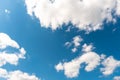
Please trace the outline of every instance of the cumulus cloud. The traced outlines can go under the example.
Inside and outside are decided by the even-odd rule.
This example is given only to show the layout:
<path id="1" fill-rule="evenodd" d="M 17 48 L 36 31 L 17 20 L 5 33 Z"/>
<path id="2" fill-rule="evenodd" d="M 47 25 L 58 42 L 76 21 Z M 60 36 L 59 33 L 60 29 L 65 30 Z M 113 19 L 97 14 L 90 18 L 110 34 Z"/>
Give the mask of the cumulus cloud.
<path id="1" fill-rule="evenodd" d="M 17 65 L 20 58 L 21 59 L 25 59 L 25 56 L 26 52 L 24 48 L 20 48 L 19 44 L 14 40 L 11 39 L 8 35 L 4 33 L 0 33 L 0 67 L 8 63 L 13 65 Z M 5 48 L 10 47 L 17 49 L 19 51 L 17 52 L 12 52 L 14 53 L 9 52 L 5 52 L 7 51 L 3 49 L 7 49 Z"/>
<path id="2" fill-rule="evenodd" d="M 116 68 L 120 67 L 120 61 L 114 59 L 113 56 L 111 56 L 107 58 L 102 62 L 102 64 L 104 67 L 105 68 L 101 68 L 102 73 L 105 75 L 109 75 L 113 73 Z"/>
<path id="3" fill-rule="evenodd" d="M 63 70 L 65 75 L 69 78 L 77 77 L 79 75 L 79 71 L 81 68 L 81 64 L 84 63 L 86 64 L 85 68 L 85 72 L 86 70 L 88 72 L 93 70 L 100 64 L 101 58 L 98 54 L 90 50 L 90 51 L 82 53 L 84 54 L 74 59 L 69 62 L 67 62 L 61 63 L 61 62 L 57 65 L 55 67 L 57 71 L 59 71 Z M 86 45 L 86 47 L 93 46 L 91 45 Z"/>
<path id="4" fill-rule="evenodd" d="M 120 80 L 120 76 L 115 76 L 113 80 Z"/>
<path id="5" fill-rule="evenodd" d="M 96 67 L 97 69 L 97 66 L 101 66 L 100 69 L 100 73 L 101 71 L 104 76 L 108 76 L 109 75 L 114 73 L 112 72 L 114 72 L 116 68 L 120 67 L 120 61 L 113 58 L 113 56 L 106 57 L 106 55 L 104 54 L 99 55 L 99 54 L 93 51 L 93 50 L 95 47 L 94 48 L 92 44 L 89 45 L 85 44 L 82 46 L 82 53 L 83 51 L 82 55 L 81 55 L 76 58 L 75 58 L 68 62 L 63 62 L 63 63 L 61 62 L 56 65 L 55 66 L 55 70 L 56 68 L 57 72 L 62 71 L 64 71 L 64 73 L 68 78 L 72 78 L 77 77 L 80 73 L 80 71 L 78 71 L 82 68 L 81 66 L 83 63 L 87 65 L 84 65 L 86 73 L 87 72 L 93 71 Z"/>
<path id="6" fill-rule="evenodd" d="M 20 47 L 17 42 L 11 39 L 8 35 L 4 33 L 0 33 L 0 49 L 3 49 L 9 46 L 13 47 L 14 48 L 18 48 L 16 49 L 20 48 Z"/>
<path id="7" fill-rule="evenodd" d="M 84 44 L 82 47 L 83 47 L 82 50 L 84 52 L 88 52 L 92 51 L 94 47 L 91 45 Z"/>
<path id="8" fill-rule="evenodd" d="M 74 39 L 70 42 L 67 42 L 66 41 L 65 46 L 69 47 L 73 45 L 73 48 L 70 50 L 73 50 L 71 51 L 75 53 L 80 45 L 80 44 L 83 40 L 80 36 L 76 36 L 72 38 Z"/>
<path id="9" fill-rule="evenodd" d="M 60 63 L 55 66 L 55 67 L 58 73 L 60 70 L 63 70 L 63 65 L 60 61 Z"/>
<path id="10" fill-rule="evenodd" d="M 0 67 L 8 63 L 13 65 L 17 65 L 20 58 L 21 59 L 25 59 L 25 56 L 24 58 L 26 51 L 23 49 L 25 48 L 21 48 L 19 53 L 16 53 L 12 54 L 14 53 L 1 52 L 0 53 Z"/>
<path id="11" fill-rule="evenodd" d="M 0 68 L 0 77 L 6 80 L 41 80 L 34 75 L 30 75 L 27 73 L 23 72 L 19 70 L 13 71 L 8 72 L 6 69 Z"/>
<path id="12" fill-rule="evenodd" d="M 118 0 L 25 0 L 26 7 L 27 9 L 27 13 L 31 16 L 35 16 L 39 19 L 41 26 L 43 26 L 47 28 L 49 27 L 53 29 L 54 31 L 57 27 L 58 29 L 63 23 L 68 24 L 70 22 L 76 27 L 80 29 L 80 30 L 84 30 L 90 32 L 90 31 L 94 31 L 102 28 L 103 23 L 106 19 L 107 22 L 110 22 L 115 21 L 114 15 L 119 16 L 120 14 L 120 1 Z"/>
<path id="13" fill-rule="evenodd" d="M 25 59 L 25 56 L 26 52 L 24 48 L 19 46 L 19 45 L 15 40 L 11 39 L 8 35 L 4 33 L 0 33 L 0 79 L 3 78 L 1 79 L 10 80 L 41 80 L 34 75 L 29 75 L 28 73 L 20 71 L 20 70 L 11 71 L 7 71 L 7 69 L 3 69 L 2 67 L 7 64 L 10 63 L 8 64 L 14 65 L 18 65 L 19 60 L 21 59 Z M 16 49 L 18 51 L 9 52 L 5 51 L 7 50 L 7 47 L 11 47 Z"/>

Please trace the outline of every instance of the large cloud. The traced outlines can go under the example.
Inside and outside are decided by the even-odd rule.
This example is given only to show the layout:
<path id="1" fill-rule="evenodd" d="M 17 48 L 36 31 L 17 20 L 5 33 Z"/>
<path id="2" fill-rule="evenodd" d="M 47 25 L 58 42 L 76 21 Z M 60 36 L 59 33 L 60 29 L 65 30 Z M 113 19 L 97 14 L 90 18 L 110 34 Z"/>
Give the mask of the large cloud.
<path id="1" fill-rule="evenodd" d="M 0 79 L 3 78 L 1 79 L 10 80 L 39 80 L 39 78 L 38 78 L 34 75 L 29 75 L 28 73 L 20 71 L 20 70 L 11 71 L 7 71 L 7 69 L 3 69 L 3 66 L 9 63 L 9 64 L 14 65 L 18 65 L 19 60 L 21 59 L 25 59 L 25 56 L 26 52 L 24 48 L 19 46 L 19 45 L 15 40 L 11 39 L 8 35 L 4 33 L 0 33 Z M 13 51 L 15 50 L 11 51 L 12 50 L 6 47 L 10 47 L 15 49 L 17 50 Z M 6 50 L 9 49 L 9 52 Z"/>
<path id="2" fill-rule="evenodd" d="M 63 62 L 63 63 L 61 62 L 56 65 L 55 68 L 57 71 L 57 72 L 62 71 L 64 71 L 64 74 L 69 78 L 73 78 L 78 76 L 79 74 L 79 70 L 81 69 L 81 65 L 84 63 L 86 64 L 85 69 L 86 72 L 89 72 L 93 70 L 99 65 L 101 66 L 100 69 L 100 73 L 101 71 L 103 75 L 106 76 L 113 74 L 116 69 L 116 68 L 120 67 L 120 61 L 113 58 L 113 56 L 106 57 L 106 55 L 102 54 L 100 55 L 97 53 L 93 51 L 91 51 L 95 48 L 91 45 L 84 44 L 82 48 L 83 54 L 80 56 L 76 58 L 75 58 L 72 60 L 68 62 Z"/>
<path id="3" fill-rule="evenodd" d="M 88 51 L 84 51 L 84 50 L 89 49 L 87 48 L 93 45 L 86 45 L 85 43 L 85 47 L 84 45 L 83 50 L 84 52 L 83 55 L 80 56 L 74 59 L 69 62 L 67 62 L 61 63 L 61 62 L 57 65 L 55 67 L 57 71 L 59 71 L 64 70 L 64 74 L 69 78 L 77 77 L 79 73 L 79 69 L 81 69 L 81 64 L 84 63 L 86 64 L 85 70 L 88 72 L 94 70 L 100 63 L 101 57 L 96 53 L 92 51 L 91 52 L 92 48 L 91 50 Z"/>
<path id="4" fill-rule="evenodd" d="M 28 14 L 32 16 L 34 15 L 35 16 L 40 20 L 40 24 L 45 27 L 49 27 L 53 29 L 53 30 L 59 27 L 63 24 L 68 24 L 70 22 L 74 25 L 81 30 L 90 31 L 94 31 L 102 28 L 103 23 L 106 19 L 107 22 L 114 21 L 116 20 L 113 17 L 114 15 L 119 16 L 120 14 L 120 1 L 118 0 L 25 0 L 25 2 L 27 9 Z"/>

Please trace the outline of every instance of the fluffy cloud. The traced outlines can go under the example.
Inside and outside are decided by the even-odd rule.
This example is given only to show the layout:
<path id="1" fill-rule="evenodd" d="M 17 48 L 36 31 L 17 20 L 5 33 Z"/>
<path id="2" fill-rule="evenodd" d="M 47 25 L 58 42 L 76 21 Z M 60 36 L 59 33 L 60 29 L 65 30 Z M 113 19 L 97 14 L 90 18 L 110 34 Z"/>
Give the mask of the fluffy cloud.
<path id="1" fill-rule="evenodd" d="M 77 77 L 79 73 L 79 69 L 81 68 L 81 64 L 84 63 L 86 64 L 85 69 L 87 72 L 94 70 L 100 63 L 101 57 L 96 53 L 90 50 L 91 51 L 84 52 L 83 55 L 80 56 L 76 58 L 69 62 L 67 62 L 61 63 L 61 62 L 57 65 L 55 67 L 57 71 L 59 71 L 64 70 L 64 74 L 69 78 Z M 86 48 L 90 46 L 91 46 L 93 45 L 89 45 L 87 46 L 86 44 Z"/>
<path id="2" fill-rule="evenodd" d="M 3 49 L 9 46 L 14 47 L 12 48 L 17 48 L 18 49 L 20 47 L 17 42 L 11 39 L 8 35 L 4 33 L 0 33 L 0 49 Z"/>
<path id="3" fill-rule="evenodd" d="M 105 68 L 101 68 L 102 73 L 105 75 L 109 75 L 113 73 L 116 68 L 120 67 L 120 61 L 114 59 L 113 56 L 111 56 L 109 57 L 102 62 L 102 64 L 104 67 Z"/>
<path id="4" fill-rule="evenodd" d="M 87 52 L 93 51 L 92 50 L 94 47 L 91 45 L 84 44 L 82 47 L 83 47 L 82 50 L 82 51 Z"/>
<path id="5" fill-rule="evenodd" d="M 11 39 L 8 35 L 4 33 L 0 33 L 0 67 L 6 64 L 7 63 L 14 65 L 17 65 L 20 58 L 21 59 L 25 59 L 25 56 L 26 52 L 24 48 L 20 48 L 19 44 L 15 41 Z M 12 53 L 10 52 L 5 52 L 7 51 L 3 49 L 7 49 L 5 48 L 10 47 L 17 49 L 19 51 L 17 52 Z"/>
<path id="6" fill-rule="evenodd" d="M 106 19 L 107 22 L 114 21 L 115 21 L 114 15 L 119 16 L 120 14 L 120 1 L 118 0 L 25 0 L 25 3 L 27 8 L 27 12 L 30 16 L 34 16 L 33 15 L 40 20 L 40 24 L 45 27 L 47 28 L 49 27 L 53 29 L 54 31 L 57 27 L 58 29 L 63 23 L 68 24 L 70 22 L 74 25 L 81 30 L 83 30 L 88 31 L 88 32 L 97 30 L 102 28 L 103 23 Z M 114 12 L 116 13 L 113 13 Z"/>
<path id="7" fill-rule="evenodd" d="M 72 50 L 71 48 L 72 52 L 76 52 L 78 48 L 80 45 L 80 43 L 84 40 L 79 36 L 75 36 L 71 42 L 67 42 L 66 41 L 65 46 L 69 47 L 73 45 L 73 46 Z"/>
<path id="8" fill-rule="evenodd" d="M 61 63 L 61 62 L 56 65 L 55 66 L 55 70 L 56 68 L 57 72 L 62 71 L 64 71 L 64 74 L 69 78 L 77 77 L 79 74 L 79 70 L 81 69 L 81 65 L 84 63 L 86 64 L 85 69 L 86 72 L 89 72 L 93 70 L 98 66 L 99 66 L 99 65 L 104 67 L 101 68 L 100 66 L 100 73 L 101 71 L 103 75 L 107 76 L 111 74 L 113 74 L 113 72 L 114 72 L 116 68 L 120 67 L 120 61 L 114 59 L 113 56 L 105 57 L 107 56 L 103 54 L 99 55 L 95 52 L 91 51 L 95 48 L 90 44 L 90 45 L 85 44 L 82 46 L 82 50 L 83 54 L 80 56 L 68 62 L 65 62 Z"/>
<path id="9" fill-rule="evenodd" d="M 27 73 L 23 72 L 19 70 L 9 72 L 5 69 L 0 68 L 0 77 L 7 80 L 41 80 L 34 75 L 30 75 Z"/>
<path id="10" fill-rule="evenodd" d="M 1 52 L 0 53 L 0 67 L 8 63 L 13 65 L 17 65 L 20 58 L 21 59 L 25 59 L 24 54 L 25 56 L 26 50 L 25 52 L 24 48 L 21 48 L 19 53 L 16 53 L 12 54 L 14 53 Z"/>
<path id="11" fill-rule="evenodd" d="M 120 80 L 120 76 L 116 76 L 115 75 L 114 80 Z"/>
<path id="12" fill-rule="evenodd" d="M 63 65 L 60 61 L 60 63 L 55 66 L 55 67 L 58 73 L 60 70 L 63 70 Z"/>
<path id="13" fill-rule="evenodd" d="M 20 70 L 11 71 L 7 71 L 7 69 L 3 69 L 2 67 L 7 64 L 10 63 L 8 64 L 14 65 L 18 65 L 19 60 L 21 59 L 25 59 L 25 56 L 26 52 L 24 48 L 19 46 L 19 45 L 16 41 L 11 39 L 8 35 L 4 33 L 0 33 L 0 79 L 3 78 L 1 79 L 10 80 L 41 80 L 34 75 L 29 75 L 28 73 L 20 71 Z M 9 52 L 5 51 L 7 50 L 7 47 L 11 47 L 16 49 L 18 51 Z"/>

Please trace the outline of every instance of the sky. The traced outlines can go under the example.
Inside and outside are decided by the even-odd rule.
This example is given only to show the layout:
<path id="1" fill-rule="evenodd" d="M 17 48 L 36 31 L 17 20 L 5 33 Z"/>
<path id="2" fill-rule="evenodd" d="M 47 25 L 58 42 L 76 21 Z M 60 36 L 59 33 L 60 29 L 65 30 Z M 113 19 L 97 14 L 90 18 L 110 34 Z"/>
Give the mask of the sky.
<path id="1" fill-rule="evenodd" d="M 0 0 L 0 80 L 120 80 L 120 0 L 12 0 L 14 1 L 8 0 Z"/>

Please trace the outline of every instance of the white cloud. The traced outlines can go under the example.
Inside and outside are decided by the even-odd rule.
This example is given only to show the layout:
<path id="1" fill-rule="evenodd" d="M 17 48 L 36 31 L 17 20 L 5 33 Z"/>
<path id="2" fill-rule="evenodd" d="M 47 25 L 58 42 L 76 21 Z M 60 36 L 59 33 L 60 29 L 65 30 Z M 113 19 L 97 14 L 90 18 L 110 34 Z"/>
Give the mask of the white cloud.
<path id="1" fill-rule="evenodd" d="M 3 78 L 7 76 L 7 71 L 4 69 L 0 68 L 0 78 Z"/>
<path id="2" fill-rule="evenodd" d="M 113 80 L 120 80 L 120 76 L 115 76 Z"/>
<path id="3" fill-rule="evenodd" d="M 117 0 L 117 6 L 116 11 L 116 15 L 119 15 L 120 17 L 120 0 Z"/>
<path id="4" fill-rule="evenodd" d="M 61 62 L 55 66 L 55 68 L 57 71 L 58 72 L 61 70 L 63 70 L 63 66 Z"/>
<path id="5" fill-rule="evenodd" d="M 74 52 L 75 53 L 80 45 L 80 44 L 83 40 L 80 36 L 76 36 L 72 38 L 74 39 L 70 42 L 66 42 L 65 45 L 65 46 L 70 47 L 73 45 L 73 48 L 71 49 L 73 53 Z"/>
<path id="6" fill-rule="evenodd" d="M 91 45 L 84 44 L 82 47 L 83 47 L 82 50 L 84 52 L 89 52 L 93 50 L 95 48 Z"/>
<path id="7" fill-rule="evenodd" d="M 112 57 L 114 56 L 110 56 L 106 58 L 106 55 L 102 54 L 100 55 L 95 52 L 91 51 L 94 49 L 93 45 L 89 44 L 91 45 L 84 44 L 82 47 L 82 50 L 83 54 L 74 59 L 72 59 L 72 60 L 68 62 L 64 62 L 62 63 L 60 62 L 59 64 L 55 65 L 55 70 L 56 68 L 57 72 L 62 71 L 64 71 L 64 74 L 69 78 L 73 78 L 78 76 L 80 72 L 79 70 L 81 69 L 81 64 L 85 63 L 86 64 L 85 67 L 85 71 L 88 72 L 92 71 L 100 65 L 101 66 L 103 67 L 100 67 L 100 73 L 101 71 L 103 75 L 107 76 L 111 74 L 113 74 L 113 72 L 114 72 L 116 68 L 120 67 L 120 61 L 118 60 L 116 60 Z"/>
<path id="8" fill-rule="evenodd" d="M 84 41 L 83 40 L 80 36 L 76 36 L 72 39 L 74 40 L 72 41 L 75 47 L 76 47 L 80 46 L 80 42 Z"/>
<path id="9" fill-rule="evenodd" d="M 7 64 L 10 63 L 8 64 L 14 65 L 18 65 L 19 60 L 21 59 L 25 59 L 25 56 L 26 52 L 24 48 L 22 47 L 21 49 L 18 43 L 14 40 L 11 39 L 8 35 L 4 33 L 0 33 L 0 79 L 3 78 L 1 79 L 10 80 L 41 80 L 34 75 L 29 75 L 28 73 L 20 71 L 20 70 L 11 71 L 7 71 L 7 69 L 3 69 L 2 67 Z M 14 48 L 18 50 L 17 52 L 15 51 L 11 52 L 7 52 L 6 50 L 8 46 Z"/>
<path id="10" fill-rule="evenodd" d="M 17 65 L 20 58 L 21 59 L 25 59 L 25 54 L 26 52 L 24 48 L 20 48 L 19 44 L 15 41 L 11 39 L 8 35 L 4 33 L 0 33 L 0 49 L 4 51 L 1 51 L 0 54 L 0 67 L 8 63 L 13 65 Z M 15 48 L 19 51 L 17 52 L 12 52 L 14 53 L 9 52 L 5 52 L 7 51 L 3 49 L 5 49 L 9 46 Z"/>
<path id="11" fill-rule="evenodd" d="M 6 80 L 41 80 L 34 75 L 30 75 L 27 73 L 23 72 L 19 70 L 13 71 L 8 72 L 6 69 L 0 68 L 0 77 Z"/>
<path id="12" fill-rule="evenodd" d="M 41 25 L 47 28 L 49 27 L 53 29 L 54 31 L 57 27 L 58 29 L 63 23 L 68 24 L 70 22 L 74 25 L 81 30 L 83 30 L 88 31 L 88 32 L 97 30 L 102 28 L 103 22 L 106 20 L 108 22 L 116 20 L 113 17 L 112 12 L 115 11 L 115 15 L 120 15 L 120 5 L 119 7 L 120 1 L 118 0 L 53 0 L 55 1 L 49 0 L 25 0 L 25 2 L 27 9 L 27 13 L 31 16 L 35 15 L 40 21 Z"/>
<path id="13" fill-rule="evenodd" d="M 8 63 L 13 65 L 17 65 L 19 60 L 20 59 L 24 59 L 25 58 L 24 55 L 25 57 L 25 52 L 24 48 L 20 48 L 23 49 L 24 52 L 16 53 L 12 53 L 0 52 L 0 67 Z"/>
<path id="14" fill-rule="evenodd" d="M 57 71 L 59 71 L 63 70 L 65 75 L 69 78 L 77 77 L 79 75 L 79 71 L 81 67 L 81 64 L 84 63 L 86 64 L 85 69 L 87 72 L 94 70 L 100 63 L 101 58 L 97 53 L 90 51 L 86 52 L 84 52 L 83 55 L 80 56 L 74 59 L 69 62 L 67 62 L 61 63 L 61 62 L 57 65 L 55 67 Z M 88 46 L 90 46 L 89 44 Z"/>
<path id="15" fill-rule="evenodd" d="M 120 67 L 120 61 L 114 59 L 113 56 L 111 56 L 107 58 L 102 62 L 102 64 L 104 67 L 105 68 L 101 68 L 101 72 L 105 75 L 109 75 L 113 73 L 116 68 Z"/>
<path id="16" fill-rule="evenodd" d="M 4 33 L 0 33 L 0 49 L 3 49 L 9 46 L 13 47 L 14 48 L 18 48 L 16 49 L 20 48 L 20 47 L 17 42 L 11 39 L 8 35 Z"/>
<path id="17" fill-rule="evenodd" d="M 72 48 L 72 52 L 75 53 L 77 50 L 77 48 Z"/>
<path id="18" fill-rule="evenodd" d="M 11 12 L 7 9 L 5 9 L 5 13 L 9 14 Z"/>

